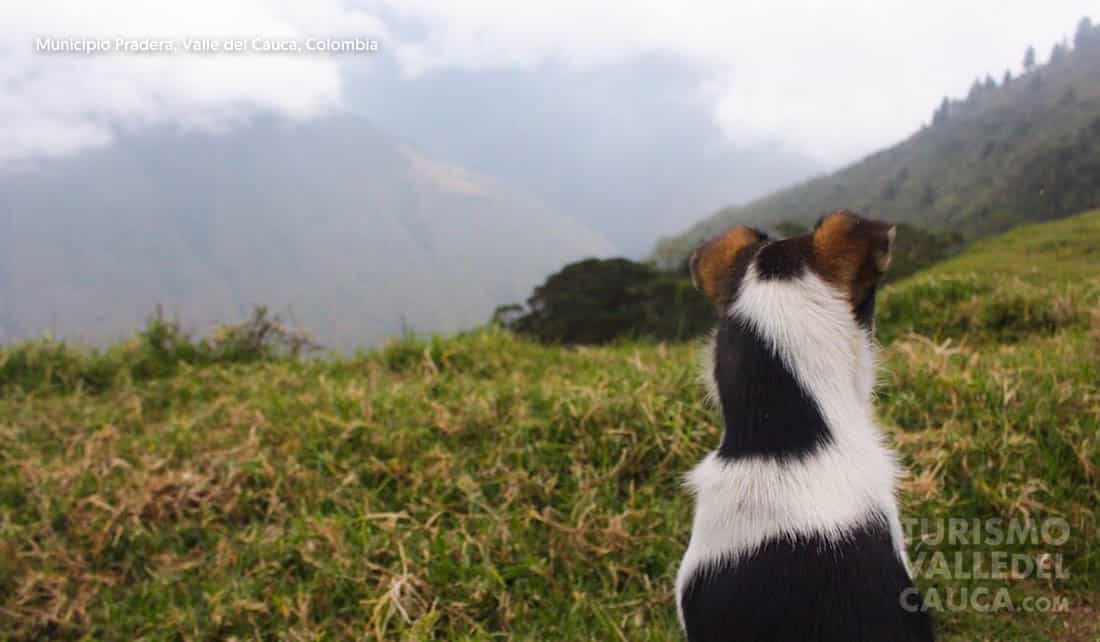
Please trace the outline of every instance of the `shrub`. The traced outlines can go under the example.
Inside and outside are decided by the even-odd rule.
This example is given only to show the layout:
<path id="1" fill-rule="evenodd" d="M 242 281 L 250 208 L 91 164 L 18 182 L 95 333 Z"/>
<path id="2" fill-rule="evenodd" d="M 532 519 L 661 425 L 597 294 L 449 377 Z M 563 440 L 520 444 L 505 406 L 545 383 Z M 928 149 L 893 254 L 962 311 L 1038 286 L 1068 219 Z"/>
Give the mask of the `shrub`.
<path id="1" fill-rule="evenodd" d="M 304 331 L 290 328 L 281 322 L 277 316 L 270 316 L 266 306 L 256 306 L 247 320 L 240 324 L 219 326 L 209 341 L 208 346 L 215 360 L 221 362 L 248 362 L 280 356 L 299 357 L 304 353 L 321 349 Z"/>
<path id="2" fill-rule="evenodd" d="M 111 385 L 122 366 L 113 355 L 79 349 L 63 342 L 50 339 L 25 342 L 0 349 L 0 393 L 12 388 L 25 389 L 50 388 L 50 389 L 99 391 Z"/>
<path id="3" fill-rule="evenodd" d="M 623 338 L 651 338 L 661 340 L 683 340 L 700 334 L 714 324 L 714 310 L 704 297 L 693 288 L 685 274 L 661 272 L 648 265 L 618 258 L 609 260 L 589 259 L 568 265 L 534 290 L 523 314 L 511 306 L 499 307 L 495 319 L 516 332 L 550 343 L 600 344 Z"/>
<path id="4" fill-rule="evenodd" d="M 241 363 L 283 358 L 296 359 L 305 352 L 319 348 L 305 333 L 288 328 L 275 317 L 269 315 L 266 307 L 259 305 L 245 322 L 219 326 L 209 338 L 195 339 L 185 332 L 177 322 L 165 319 L 159 308 L 133 339 L 104 351 L 92 348 L 76 346 L 50 338 L 28 341 L 0 348 L 0 391 L 19 389 L 25 391 L 38 390 L 99 392 L 111 386 L 122 376 L 136 382 L 173 376 L 181 365 L 198 366 Z"/>

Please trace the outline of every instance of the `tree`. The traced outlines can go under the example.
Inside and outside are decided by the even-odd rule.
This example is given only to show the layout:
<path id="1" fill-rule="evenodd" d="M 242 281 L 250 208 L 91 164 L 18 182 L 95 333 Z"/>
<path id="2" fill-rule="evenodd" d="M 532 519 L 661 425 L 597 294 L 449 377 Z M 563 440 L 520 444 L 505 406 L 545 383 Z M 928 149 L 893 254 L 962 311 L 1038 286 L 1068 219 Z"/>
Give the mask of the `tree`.
<path id="1" fill-rule="evenodd" d="M 567 265 L 536 288 L 527 302 L 527 312 L 512 306 L 498 308 L 494 319 L 515 331 L 548 343 L 604 343 L 622 337 L 647 337 L 663 340 L 684 340 L 701 334 L 713 325 L 714 309 L 684 275 L 659 272 L 648 265 L 621 259 L 590 259 Z"/>
<path id="2" fill-rule="evenodd" d="M 987 74 L 987 75 L 983 83 L 983 89 L 989 92 L 997 88 L 996 82 L 991 75 Z"/>
<path id="3" fill-rule="evenodd" d="M 1012 79 L 1012 75 L 1010 70 L 1006 70 L 1003 77 L 1002 82 L 1002 86 L 1007 86 L 1011 83 Z"/>
<path id="4" fill-rule="evenodd" d="M 1074 41 L 1074 46 L 1079 50 L 1084 50 L 1100 46 L 1100 25 L 1094 26 L 1090 18 L 1086 16 L 1079 21 Z"/>
<path id="5" fill-rule="evenodd" d="M 968 93 L 967 102 L 976 100 L 983 92 L 983 87 L 982 83 L 980 79 L 975 79 Z"/>
<path id="6" fill-rule="evenodd" d="M 1050 59 L 1050 64 L 1056 64 L 1064 62 L 1068 54 L 1068 47 L 1063 43 L 1056 43 L 1053 47 L 1051 52 Z"/>
<path id="7" fill-rule="evenodd" d="M 1035 73 L 1031 74 L 1029 84 L 1029 89 L 1034 92 L 1039 92 L 1042 87 L 1042 76 L 1037 70 Z"/>
<path id="8" fill-rule="evenodd" d="M 934 126 L 942 125 L 947 119 L 949 115 L 950 103 L 948 98 L 944 97 L 939 107 L 934 112 L 932 122 Z"/>
<path id="9" fill-rule="evenodd" d="M 1025 71 L 1029 71 L 1035 67 L 1036 63 L 1036 56 L 1034 46 L 1029 46 L 1026 51 L 1023 61 L 1023 67 Z"/>
<path id="10" fill-rule="evenodd" d="M 938 196 L 936 189 L 930 181 L 926 180 L 921 190 L 920 203 L 923 207 L 929 207 L 934 204 Z"/>

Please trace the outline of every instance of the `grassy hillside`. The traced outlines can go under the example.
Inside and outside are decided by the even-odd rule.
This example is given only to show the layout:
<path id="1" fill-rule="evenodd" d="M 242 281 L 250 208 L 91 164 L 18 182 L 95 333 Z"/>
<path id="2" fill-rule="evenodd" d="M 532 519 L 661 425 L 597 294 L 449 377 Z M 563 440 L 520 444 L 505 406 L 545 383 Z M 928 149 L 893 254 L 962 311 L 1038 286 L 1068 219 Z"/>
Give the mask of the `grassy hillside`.
<path id="1" fill-rule="evenodd" d="M 679 265 L 701 241 L 738 223 L 768 227 L 784 221 L 808 223 L 831 209 L 851 208 L 872 216 L 962 235 L 969 240 L 1004 231 L 1020 223 L 1049 220 L 1100 206 L 1100 27 L 1081 27 L 1090 35 L 1058 58 L 1015 78 L 977 83 L 966 98 L 950 100 L 936 110 L 929 124 L 908 139 L 841 170 L 744 205 L 721 210 L 677 236 L 659 241 L 654 257 L 666 268 Z"/>
<path id="2" fill-rule="evenodd" d="M 450 339 L 402 342 L 354 358 L 297 362 L 280 358 L 183 358 L 138 339 L 95 355 L 41 342 L 4 348 L 0 360 L 0 638 L 120 639 L 659 640 L 678 639 L 671 583 L 689 532 L 690 503 L 680 478 L 718 439 L 719 427 L 696 382 L 695 346 L 627 343 L 604 348 L 551 348 L 489 329 Z M 1013 547 L 1027 555 L 1061 554 L 1069 578 L 998 581 L 920 576 L 925 590 L 1006 586 L 1016 604 L 1037 597 L 1065 599 L 1059 612 L 936 612 L 941 640 L 1096 640 L 1100 634 L 1100 550 L 1096 545 L 1100 483 L 1100 212 L 1011 233 L 933 270 L 890 287 L 882 298 L 880 334 L 886 343 L 879 411 L 911 474 L 902 483 L 905 513 L 925 517 L 1066 519 L 1072 534 L 1061 547 Z M 911 552 L 989 552 L 916 538 Z"/>

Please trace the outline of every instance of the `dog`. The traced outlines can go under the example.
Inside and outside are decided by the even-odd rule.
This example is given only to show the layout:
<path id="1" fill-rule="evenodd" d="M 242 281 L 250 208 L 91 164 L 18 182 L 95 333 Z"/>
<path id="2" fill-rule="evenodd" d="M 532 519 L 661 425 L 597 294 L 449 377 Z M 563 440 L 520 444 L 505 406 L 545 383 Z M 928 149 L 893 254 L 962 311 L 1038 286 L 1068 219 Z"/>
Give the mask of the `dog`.
<path id="1" fill-rule="evenodd" d="M 705 243 L 689 260 L 693 283 L 713 302 L 721 317 L 708 350 L 704 378 L 725 422 L 721 442 L 686 478 L 696 502 L 691 537 L 676 578 L 676 599 L 681 623 L 689 642 L 927 642 L 933 640 L 931 618 L 923 608 L 912 608 L 914 593 L 895 495 L 899 468 L 873 418 L 872 397 L 875 378 L 874 310 L 877 289 L 890 263 L 896 228 L 842 209 L 822 216 L 810 234 L 779 240 L 741 225 Z"/>

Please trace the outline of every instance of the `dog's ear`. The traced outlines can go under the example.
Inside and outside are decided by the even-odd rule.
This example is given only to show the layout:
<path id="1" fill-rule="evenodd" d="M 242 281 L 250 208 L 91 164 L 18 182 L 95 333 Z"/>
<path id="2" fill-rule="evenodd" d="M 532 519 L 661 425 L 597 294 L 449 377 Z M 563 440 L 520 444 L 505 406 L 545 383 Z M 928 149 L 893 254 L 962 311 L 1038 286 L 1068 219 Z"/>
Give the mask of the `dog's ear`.
<path id="1" fill-rule="evenodd" d="M 854 303 L 860 303 L 868 288 L 873 288 L 879 281 L 891 262 L 896 226 L 885 222 L 866 219 L 846 210 L 838 210 L 825 215 L 816 224 L 813 235 L 814 264 L 824 278 L 847 291 Z"/>
<path id="2" fill-rule="evenodd" d="M 766 238 L 764 234 L 752 228 L 741 225 L 713 238 L 704 244 L 693 253 L 690 260 L 690 271 L 693 284 L 705 294 L 715 305 L 720 307 L 726 303 L 731 295 L 732 279 L 734 268 L 738 255 L 747 248 Z"/>

